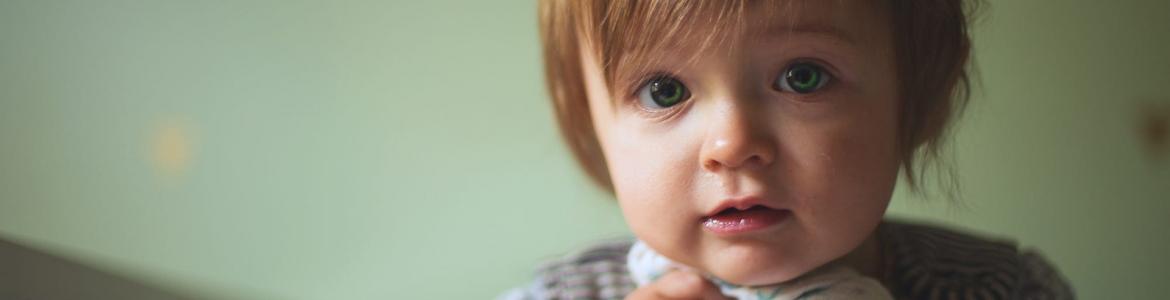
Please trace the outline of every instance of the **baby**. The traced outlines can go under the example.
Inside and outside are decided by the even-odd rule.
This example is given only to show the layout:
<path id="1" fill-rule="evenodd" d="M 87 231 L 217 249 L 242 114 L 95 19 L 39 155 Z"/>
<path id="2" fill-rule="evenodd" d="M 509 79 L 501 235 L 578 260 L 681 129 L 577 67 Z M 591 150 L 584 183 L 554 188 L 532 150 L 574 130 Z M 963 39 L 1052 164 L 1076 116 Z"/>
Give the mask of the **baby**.
<path id="1" fill-rule="evenodd" d="M 531 286 L 510 293 L 511 298 L 721 299 L 725 297 L 775 299 L 885 299 L 1068 297 L 1072 294 L 1057 273 L 1037 254 L 1019 251 L 1009 242 L 992 241 L 940 228 L 882 221 L 900 170 L 915 188 L 921 158 L 932 158 L 944 137 L 949 122 L 966 101 L 969 43 L 965 5 L 959 0 L 727 1 L 650 0 L 646 1 L 544 1 L 539 4 L 546 74 L 560 128 L 571 150 L 594 181 L 614 194 L 636 240 L 605 243 L 546 265 Z"/>

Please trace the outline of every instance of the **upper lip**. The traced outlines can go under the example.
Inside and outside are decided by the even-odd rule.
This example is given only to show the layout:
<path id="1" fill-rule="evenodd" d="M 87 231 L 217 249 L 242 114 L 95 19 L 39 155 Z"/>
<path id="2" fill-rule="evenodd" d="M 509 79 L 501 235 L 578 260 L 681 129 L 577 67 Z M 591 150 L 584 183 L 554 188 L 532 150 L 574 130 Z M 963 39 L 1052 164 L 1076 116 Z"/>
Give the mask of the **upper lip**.
<path id="1" fill-rule="evenodd" d="M 760 197 L 754 196 L 744 197 L 730 198 L 722 200 L 713 209 L 709 210 L 705 216 L 708 217 L 713 216 L 727 209 L 732 208 L 740 210 L 746 210 L 754 206 L 763 206 L 772 209 L 779 209 L 775 207 L 767 205 Z"/>

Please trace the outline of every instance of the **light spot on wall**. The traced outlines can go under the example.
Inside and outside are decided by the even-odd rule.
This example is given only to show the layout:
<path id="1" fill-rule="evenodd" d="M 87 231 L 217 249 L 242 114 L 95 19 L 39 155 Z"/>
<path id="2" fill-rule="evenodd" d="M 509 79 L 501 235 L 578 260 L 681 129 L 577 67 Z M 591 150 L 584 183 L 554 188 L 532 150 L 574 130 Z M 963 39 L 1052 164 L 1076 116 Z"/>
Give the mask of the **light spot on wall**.
<path id="1" fill-rule="evenodd" d="M 181 175 L 189 168 L 193 157 L 193 150 L 194 140 L 192 132 L 191 122 L 183 118 L 168 118 L 156 123 L 153 128 L 150 142 L 152 166 L 158 173 L 169 176 Z"/>

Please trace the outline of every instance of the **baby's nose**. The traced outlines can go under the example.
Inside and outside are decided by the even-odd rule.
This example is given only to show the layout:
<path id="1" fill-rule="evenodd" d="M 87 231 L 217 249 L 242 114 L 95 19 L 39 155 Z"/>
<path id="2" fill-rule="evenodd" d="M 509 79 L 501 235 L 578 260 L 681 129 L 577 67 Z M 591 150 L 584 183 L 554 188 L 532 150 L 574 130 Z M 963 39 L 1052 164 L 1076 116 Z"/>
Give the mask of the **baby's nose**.
<path id="1" fill-rule="evenodd" d="M 734 169 L 745 167 L 770 165 L 775 158 L 777 147 L 766 122 L 755 118 L 754 113 L 733 105 L 728 105 L 717 110 L 710 122 L 707 136 L 700 154 L 701 164 L 705 170 L 712 172 L 718 172 L 724 169 Z"/>

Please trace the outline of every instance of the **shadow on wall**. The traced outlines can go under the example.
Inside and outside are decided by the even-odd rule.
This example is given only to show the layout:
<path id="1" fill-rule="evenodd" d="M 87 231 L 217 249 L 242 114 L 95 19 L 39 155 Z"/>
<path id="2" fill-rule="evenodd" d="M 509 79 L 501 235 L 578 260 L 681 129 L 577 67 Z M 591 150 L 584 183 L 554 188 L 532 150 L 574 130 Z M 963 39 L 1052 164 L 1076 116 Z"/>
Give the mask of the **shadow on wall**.
<path id="1" fill-rule="evenodd" d="M 175 294 L 107 272 L 0 238 L 0 299 L 14 299 L 18 300 L 31 299 L 127 299 L 131 300 L 148 299 L 173 300 L 194 298 Z"/>

